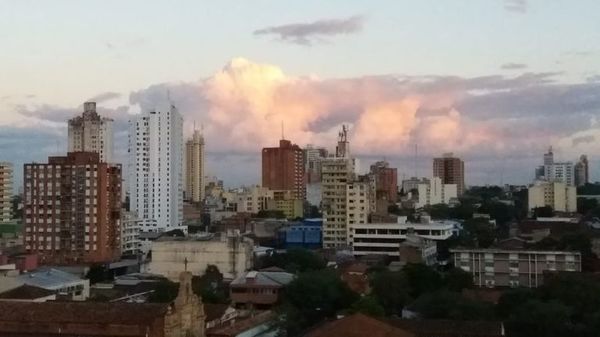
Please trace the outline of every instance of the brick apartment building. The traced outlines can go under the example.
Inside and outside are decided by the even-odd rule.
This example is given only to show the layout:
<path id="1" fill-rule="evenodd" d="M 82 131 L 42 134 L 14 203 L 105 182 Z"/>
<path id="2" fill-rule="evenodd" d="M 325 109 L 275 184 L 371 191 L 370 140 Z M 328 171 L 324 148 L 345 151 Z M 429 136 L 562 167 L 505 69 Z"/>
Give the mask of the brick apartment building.
<path id="1" fill-rule="evenodd" d="M 47 164 L 32 163 L 24 165 L 24 199 L 25 247 L 28 253 L 39 254 L 41 264 L 70 264 L 108 262 L 117 259 L 120 253 L 119 235 L 120 225 L 121 179 L 121 166 L 101 162 L 98 153 L 86 152 L 72 152 L 62 157 L 50 157 Z"/>
<path id="2" fill-rule="evenodd" d="M 398 178 L 397 169 L 389 167 L 389 163 L 384 161 L 380 161 L 370 166 L 370 174 L 374 175 L 375 179 L 375 187 L 376 191 L 375 198 L 378 200 L 383 199 L 387 200 L 391 204 L 395 204 L 397 200 L 398 188 Z"/>
<path id="3" fill-rule="evenodd" d="M 294 199 L 306 199 L 306 182 L 303 150 L 298 145 L 292 144 L 289 140 L 281 139 L 278 147 L 263 148 L 262 153 L 262 186 L 274 190 L 291 190 L 293 194 Z"/>
<path id="4" fill-rule="evenodd" d="M 452 153 L 448 153 L 438 158 L 434 158 L 433 167 L 433 177 L 440 177 L 442 180 L 442 184 L 456 184 L 457 188 L 458 196 L 461 196 L 465 191 L 464 162 L 459 158 L 454 157 Z"/>
<path id="5" fill-rule="evenodd" d="M 505 249 L 450 249 L 454 265 L 473 275 L 475 285 L 482 287 L 524 287 L 535 288 L 543 284 L 544 272 L 581 272 L 581 256 L 580 252 L 562 251 L 509 250 Z"/>

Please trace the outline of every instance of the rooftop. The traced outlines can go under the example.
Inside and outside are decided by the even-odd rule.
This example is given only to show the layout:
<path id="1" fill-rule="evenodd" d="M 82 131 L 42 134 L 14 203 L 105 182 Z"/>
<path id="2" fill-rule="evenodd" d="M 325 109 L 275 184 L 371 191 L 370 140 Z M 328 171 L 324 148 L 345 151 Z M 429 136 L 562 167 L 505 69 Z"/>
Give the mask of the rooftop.
<path id="1" fill-rule="evenodd" d="M 227 323 L 226 324 L 209 329 L 206 334 L 208 336 L 217 336 L 221 337 L 237 336 L 246 331 L 256 327 L 267 323 L 272 320 L 276 316 L 270 311 L 265 311 L 257 314 L 249 318 L 237 321 L 233 324 Z"/>
<path id="2" fill-rule="evenodd" d="M 366 336 L 373 337 L 416 337 L 417 335 L 401 328 L 396 327 L 386 322 L 361 314 L 355 314 L 335 321 L 322 324 L 304 336 L 307 337 L 362 337 Z"/>
<path id="3" fill-rule="evenodd" d="M 0 295 L 0 299 L 28 300 L 32 300 L 53 295 L 55 291 L 48 290 L 38 287 L 27 285 L 26 284 L 2 293 Z"/>
<path id="4" fill-rule="evenodd" d="M 241 286 L 251 284 L 251 285 L 266 286 L 279 287 L 284 286 L 288 284 L 293 281 L 295 275 L 286 272 L 276 271 L 250 271 L 243 274 L 231 282 L 230 286 Z"/>
<path id="5" fill-rule="evenodd" d="M 43 288 L 50 289 L 56 287 L 60 287 L 65 284 L 78 282 L 82 281 L 82 279 L 72 274 L 52 268 L 42 267 L 31 272 L 22 274 L 16 277 L 21 281 L 26 284 Z"/>
<path id="6" fill-rule="evenodd" d="M 391 319 L 386 321 L 392 325 L 399 328 L 411 331 L 420 337 L 461 337 L 465 336 L 474 337 L 499 337 L 505 335 L 503 324 L 501 322 L 485 321 L 469 321 L 447 320 L 418 320 L 396 319 Z"/>

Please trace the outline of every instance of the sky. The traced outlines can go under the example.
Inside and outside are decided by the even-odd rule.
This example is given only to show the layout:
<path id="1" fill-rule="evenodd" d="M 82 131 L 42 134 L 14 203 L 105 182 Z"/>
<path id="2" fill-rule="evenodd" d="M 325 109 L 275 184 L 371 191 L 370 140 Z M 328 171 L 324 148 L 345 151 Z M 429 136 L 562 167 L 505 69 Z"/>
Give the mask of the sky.
<path id="1" fill-rule="evenodd" d="M 592 0 L 451 0 L 371 0 L 285 1 L 281 0 L 155 1 L 0 0 L 0 161 L 11 161 L 18 167 L 26 162 L 45 161 L 47 156 L 67 152 L 66 120 L 82 112 L 83 101 L 97 100 L 100 113 L 115 119 L 117 160 L 126 163 L 127 123 L 133 114 L 154 108 L 169 95 L 185 117 L 186 136 L 192 132 L 194 123 L 205 127 L 208 172 L 224 180 L 227 186 L 260 183 L 260 148 L 277 145 L 283 121 L 285 137 L 302 146 L 308 143 L 333 149 L 341 124 L 349 125 L 352 152 L 359 157 L 363 170 L 374 160 L 386 159 L 399 169 L 401 177 L 432 175 L 432 158 L 449 151 L 465 160 L 467 185 L 531 183 L 534 167 L 541 164 L 543 153 L 552 145 L 557 159 L 575 161 L 584 153 L 590 158 L 592 180 L 600 180 L 600 20 L 600 2 Z"/>

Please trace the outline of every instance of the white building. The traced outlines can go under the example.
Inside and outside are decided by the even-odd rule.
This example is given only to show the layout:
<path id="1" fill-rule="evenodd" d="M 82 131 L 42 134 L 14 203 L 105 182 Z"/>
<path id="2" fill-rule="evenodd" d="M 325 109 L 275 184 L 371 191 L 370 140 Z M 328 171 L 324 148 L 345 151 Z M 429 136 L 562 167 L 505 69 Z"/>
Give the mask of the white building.
<path id="1" fill-rule="evenodd" d="M 419 208 L 430 205 L 443 204 L 449 204 L 451 199 L 456 198 L 458 195 L 457 184 L 443 184 L 442 179 L 438 177 L 434 177 L 426 183 L 417 184 L 419 198 L 415 208 Z"/>
<path id="2" fill-rule="evenodd" d="M 204 199 L 205 191 L 205 178 L 204 176 L 205 172 L 204 168 L 205 164 L 205 148 L 204 137 L 198 130 L 194 130 L 193 136 L 186 142 L 186 173 L 185 171 L 186 179 L 186 200 L 197 203 Z"/>
<path id="3" fill-rule="evenodd" d="M 235 201 L 237 212 L 246 212 L 255 214 L 262 210 L 268 209 L 268 201 L 273 199 L 274 192 L 265 187 L 257 186 L 253 186 L 249 187 L 244 187 L 236 191 L 235 198 L 234 203 Z"/>
<path id="4" fill-rule="evenodd" d="M 164 276 L 176 282 L 181 272 L 186 270 L 197 276 L 203 275 L 208 265 L 215 265 L 226 279 L 232 280 L 253 267 L 253 249 L 254 244 L 252 240 L 242 236 L 238 233 L 232 232 L 231 233 L 209 234 L 205 236 L 191 236 L 183 238 L 161 238 L 153 242 L 151 250 L 152 259 L 147 268 L 146 272 Z"/>
<path id="5" fill-rule="evenodd" d="M 6 162 L 0 162 L 0 223 L 5 222 L 10 222 L 12 217 L 12 206 L 11 199 L 13 195 L 13 164 Z"/>
<path id="6" fill-rule="evenodd" d="M 575 172 L 575 165 L 571 162 L 555 162 L 552 147 L 550 147 L 548 153 L 544 154 L 544 165 L 540 167 L 536 170 L 536 180 L 543 180 L 551 182 L 561 182 L 566 184 L 570 186 L 575 186 L 576 181 Z"/>
<path id="7" fill-rule="evenodd" d="M 550 206 L 554 211 L 565 212 L 577 212 L 577 192 L 575 186 L 568 185 L 562 182 L 536 181 L 528 190 L 528 201 L 529 209 L 531 210 L 538 207 Z"/>
<path id="8" fill-rule="evenodd" d="M 173 104 L 165 107 L 158 108 L 153 111 L 143 113 L 130 121 L 129 132 L 129 144 L 128 191 L 130 199 L 130 210 L 137 213 L 142 222 L 142 230 L 147 231 L 163 231 L 181 225 L 183 217 L 183 119 Z"/>
<path id="9" fill-rule="evenodd" d="M 96 102 L 85 102 L 83 114 L 68 121 L 68 152 L 90 152 L 99 153 L 101 162 L 112 163 L 113 155 L 113 120 L 109 118 L 100 117 L 96 110 Z"/>
<path id="10" fill-rule="evenodd" d="M 368 223 L 368 219 L 370 208 L 370 190 L 371 184 L 368 182 L 354 182 L 346 185 L 346 200 L 347 204 L 346 211 L 346 228 L 348 229 L 346 232 L 347 236 L 346 240 L 348 244 L 350 240 L 349 235 L 355 225 L 362 225 Z"/>
<path id="11" fill-rule="evenodd" d="M 398 217 L 397 223 L 379 223 L 359 224 L 355 225 L 351 228 L 349 237 L 351 246 L 355 256 L 369 255 L 372 254 L 399 257 L 400 253 L 399 249 L 401 243 L 405 241 L 409 235 L 413 234 L 424 239 L 439 241 L 447 240 L 452 236 L 456 226 L 451 222 L 431 221 L 427 218 L 423 219 L 422 223 L 408 223 L 406 217 Z"/>
<path id="12" fill-rule="evenodd" d="M 141 246 L 140 233 L 142 229 L 141 222 L 138 218 L 136 214 L 130 212 L 122 211 L 121 218 L 121 235 L 120 239 L 121 247 L 121 255 L 136 255 L 141 252 Z"/>

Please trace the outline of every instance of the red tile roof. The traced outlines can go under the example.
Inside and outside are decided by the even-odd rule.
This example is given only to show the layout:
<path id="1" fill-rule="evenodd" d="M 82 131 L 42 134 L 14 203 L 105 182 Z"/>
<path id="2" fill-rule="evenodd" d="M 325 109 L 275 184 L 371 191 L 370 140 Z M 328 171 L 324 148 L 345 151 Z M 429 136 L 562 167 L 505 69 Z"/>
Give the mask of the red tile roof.
<path id="1" fill-rule="evenodd" d="M 417 337 L 413 333 L 403 329 L 395 327 L 387 323 L 362 314 L 355 314 L 332 322 L 326 323 L 316 328 L 303 337 Z"/>

